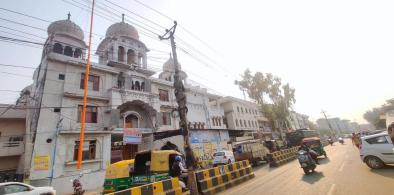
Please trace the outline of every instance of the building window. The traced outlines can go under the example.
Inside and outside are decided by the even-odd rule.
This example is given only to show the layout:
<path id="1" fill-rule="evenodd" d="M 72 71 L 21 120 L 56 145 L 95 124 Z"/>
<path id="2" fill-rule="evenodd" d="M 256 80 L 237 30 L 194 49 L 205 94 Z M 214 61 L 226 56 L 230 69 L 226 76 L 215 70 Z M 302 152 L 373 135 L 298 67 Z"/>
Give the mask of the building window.
<path id="1" fill-rule="evenodd" d="M 91 90 L 95 91 L 99 91 L 99 76 L 91 75 L 89 75 L 88 84 L 88 89 Z M 83 72 L 81 75 L 80 85 L 80 89 L 84 89 L 84 81 L 85 75 Z"/>
<path id="2" fill-rule="evenodd" d="M 83 147 L 82 156 L 82 160 L 94 160 L 96 157 L 96 140 L 88 140 L 90 141 L 85 141 Z M 74 161 L 77 161 L 78 157 L 79 143 L 80 143 L 79 141 L 75 141 L 74 152 Z"/>
<path id="3" fill-rule="evenodd" d="M 63 54 L 63 48 L 61 44 L 57 43 L 55 43 L 53 48 L 53 52 L 61 54 Z"/>
<path id="4" fill-rule="evenodd" d="M 169 100 L 168 90 L 159 89 L 159 99 L 160 101 L 164 101 L 168 102 Z"/>
<path id="5" fill-rule="evenodd" d="M 241 113 L 243 113 L 243 107 L 241 107 Z"/>
<path id="6" fill-rule="evenodd" d="M 70 46 L 66 46 L 64 50 L 64 55 L 72 57 L 73 55 L 73 51 L 71 47 Z"/>
<path id="7" fill-rule="evenodd" d="M 59 74 L 58 77 L 59 80 L 65 80 L 65 74 Z"/>
<path id="8" fill-rule="evenodd" d="M 82 50 L 78 48 L 76 49 L 75 49 L 74 53 L 74 57 L 77 58 L 82 58 Z"/>
<path id="9" fill-rule="evenodd" d="M 240 111 L 240 110 L 238 106 L 237 107 L 238 114 Z"/>
<path id="10" fill-rule="evenodd" d="M 249 127 L 251 127 L 251 124 L 249 120 L 248 123 Z"/>
<path id="11" fill-rule="evenodd" d="M 134 61 L 135 56 L 135 52 L 133 50 L 129 49 L 127 52 L 127 64 L 131 64 L 135 63 L 135 59 Z"/>
<path id="12" fill-rule="evenodd" d="M 171 125 L 171 113 L 169 112 L 163 112 L 162 115 L 162 125 Z"/>
<path id="13" fill-rule="evenodd" d="M 119 46 L 118 49 L 118 61 L 120 62 L 124 62 L 125 60 L 124 61 L 125 49 L 121 46 Z"/>
<path id="14" fill-rule="evenodd" d="M 218 126 L 221 126 L 222 125 L 220 116 L 218 119 Z"/>
<path id="15" fill-rule="evenodd" d="M 244 122 L 244 127 L 247 127 L 247 124 L 245 119 Z"/>
<path id="16" fill-rule="evenodd" d="M 54 112 L 60 113 L 59 112 L 62 110 L 59 108 L 54 108 Z"/>
<path id="17" fill-rule="evenodd" d="M 215 118 L 212 118 L 212 122 L 213 126 L 216 126 Z"/>
<path id="18" fill-rule="evenodd" d="M 93 106 L 86 106 L 85 121 L 87 123 L 97 123 L 97 107 Z M 78 108 L 78 122 L 81 122 L 82 112 L 83 105 L 79 105 Z"/>
<path id="19" fill-rule="evenodd" d="M 243 127 L 243 123 L 241 119 L 240 121 L 239 119 L 240 127 Z"/>
<path id="20" fill-rule="evenodd" d="M 235 121 L 236 123 L 236 127 L 238 127 L 239 126 L 237 118 Z"/>

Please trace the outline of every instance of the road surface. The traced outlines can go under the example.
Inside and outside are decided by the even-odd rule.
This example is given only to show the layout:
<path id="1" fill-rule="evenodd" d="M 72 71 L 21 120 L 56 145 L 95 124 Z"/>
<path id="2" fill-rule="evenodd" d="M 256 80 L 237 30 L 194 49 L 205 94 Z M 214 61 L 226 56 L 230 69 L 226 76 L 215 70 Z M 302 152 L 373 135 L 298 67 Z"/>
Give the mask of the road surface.
<path id="1" fill-rule="evenodd" d="M 316 172 L 308 175 L 304 175 L 303 171 L 300 167 L 297 160 L 292 161 L 277 168 L 270 168 L 266 165 L 255 168 L 255 178 L 230 189 L 219 194 L 224 195 L 265 195 L 269 194 L 282 195 L 357 195 L 385 195 L 394 194 L 394 166 L 389 166 L 380 170 L 372 170 L 360 161 L 358 149 L 352 145 L 350 140 L 347 140 L 343 146 L 337 142 L 332 146 L 328 146 L 325 148 L 328 155 L 328 159 L 319 159 L 321 164 L 316 168 Z"/>

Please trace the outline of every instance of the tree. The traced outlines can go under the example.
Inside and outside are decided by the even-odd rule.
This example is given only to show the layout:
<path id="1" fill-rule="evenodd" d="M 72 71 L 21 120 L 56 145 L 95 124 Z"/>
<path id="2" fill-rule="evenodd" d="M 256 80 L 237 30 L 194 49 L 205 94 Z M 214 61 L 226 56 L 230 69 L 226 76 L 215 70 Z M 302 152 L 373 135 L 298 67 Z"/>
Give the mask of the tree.
<path id="1" fill-rule="evenodd" d="M 371 124 L 375 126 L 375 128 L 381 129 L 386 128 L 386 123 L 384 119 L 380 119 L 381 112 L 382 114 L 384 110 L 383 106 L 378 108 L 373 108 L 373 109 L 366 112 L 365 112 L 363 116 L 365 120 L 366 120 Z"/>
<path id="2" fill-rule="evenodd" d="M 291 108 L 296 101 L 295 98 L 295 89 L 290 87 L 289 83 L 282 85 L 281 78 L 277 77 L 270 73 L 266 73 L 256 72 L 253 76 L 249 69 L 246 69 L 240 81 L 235 80 L 235 84 L 239 86 L 241 90 L 245 90 L 250 98 L 256 101 L 267 118 L 270 120 L 272 127 L 278 127 L 274 124 L 278 124 L 284 128 L 288 126 L 288 117 L 290 113 L 289 108 Z"/>

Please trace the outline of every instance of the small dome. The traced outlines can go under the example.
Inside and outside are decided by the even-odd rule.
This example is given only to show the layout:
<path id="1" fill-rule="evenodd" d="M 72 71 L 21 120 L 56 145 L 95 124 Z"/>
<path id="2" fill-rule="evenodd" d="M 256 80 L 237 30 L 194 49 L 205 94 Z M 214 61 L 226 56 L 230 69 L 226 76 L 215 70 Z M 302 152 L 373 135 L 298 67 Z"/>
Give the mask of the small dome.
<path id="1" fill-rule="evenodd" d="M 163 67 L 163 71 L 166 72 L 175 72 L 175 66 L 174 61 L 171 55 L 170 58 L 164 63 Z M 181 71 L 181 65 L 178 61 L 178 66 Z"/>
<path id="2" fill-rule="evenodd" d="M 139 40 L 139 38 L 138 31 L 131 25 L 124 22 L 121 22 L 113 24 L 107 29 L 106 33 L 106 37 L 117 37 L 122 36 L 129 37 L 134 39 Z"/>
<path id="3" fill-rule="evenodd" d="M 70 36 L 80 40 L 83 40 L 84 38 L 84 34 L 82 30 L 78 25 L 71 21 L 72 20 L 66 19 L 68 20 L 64 20 L 56 21 L 50 24 L 47 30 L 48 35 L 57 34 L 62 34 Z"/>

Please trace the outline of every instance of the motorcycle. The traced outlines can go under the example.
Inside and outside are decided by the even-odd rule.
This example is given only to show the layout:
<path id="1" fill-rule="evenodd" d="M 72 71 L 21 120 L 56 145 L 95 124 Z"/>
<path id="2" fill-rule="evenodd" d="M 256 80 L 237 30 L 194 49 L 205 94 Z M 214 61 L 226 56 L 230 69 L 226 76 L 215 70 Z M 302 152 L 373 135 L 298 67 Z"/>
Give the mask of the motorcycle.
<path id="1" fill-rule="evenodd" d="M 73 180 L 71 180 L 72 184 L 74 190 L 73 195 L 83 195 L 85 191 L 86 190 L 83 190 L 81 181 L 79 180 L 82 178 L 83 174 L 81 173 L 78 177 Z"/>
<path id="2" fill-rule="evenodd" d="M 300 150 L 298 153 L 298 160 L 301 166 L 301 168 L 303 168 L 305 174 L 308 174 L 311 170 L 313 173 L 316 167 L 316 163 L 312 158 L 310 154 L 306 151 L 304 150 Z"/>
<path id="3" fill-rule="evenodd" d="M 339 143 L 344 144 L 344 142 L 343 138 L 340 138 L 338 139 Z"/>
<path id="4" fill-rule="evenodd" d="M 329 137 L 328 142 L 331 146 L 333 146 L 333 142 L 334 143 L 332 139 L 330 138 Z"/>

